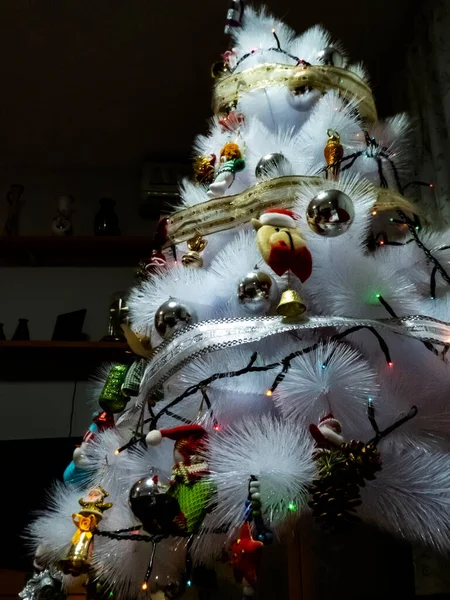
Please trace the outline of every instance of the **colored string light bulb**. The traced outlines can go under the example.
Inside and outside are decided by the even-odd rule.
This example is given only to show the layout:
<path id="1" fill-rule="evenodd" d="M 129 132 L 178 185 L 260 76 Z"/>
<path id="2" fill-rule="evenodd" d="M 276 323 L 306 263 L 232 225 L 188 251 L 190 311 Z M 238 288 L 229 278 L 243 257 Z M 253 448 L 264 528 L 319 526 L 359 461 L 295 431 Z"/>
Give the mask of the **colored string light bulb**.
<path id="1" fill-rule="evenodd" d="M 389 361 L 391 362 L 388 362 L 388 365 L 391 369 L 393 366 L 393 362 Z"/>
<path id="2" fill-rule="evenodd" d="M 142 585 L 142 590 L 146 590 L 148 589 L 148 585 L 147 582 L 144 582 Z"/>
<path id="3" fill-rule="evenodd" d="M 290 502 L 288 506 L 288 508 L 291 512 L 292 511 L 296 510 L 296 505 L 292 502 Z"/>
<path id="4" fill-rule="evenodd" d="M 271 396 L 273 395 L 273 391 L 270 389 L 268 390 L 267 390 L 265 395 L 270 397 Z"/>
<path id="5" fill-rule="evenodd" d="M 272 33 L 276 41 L 278 51 L 279 50 L 281 50 L 280 40 L 279 39 L 276 33 L 275 29 L 272 29 Z"/>

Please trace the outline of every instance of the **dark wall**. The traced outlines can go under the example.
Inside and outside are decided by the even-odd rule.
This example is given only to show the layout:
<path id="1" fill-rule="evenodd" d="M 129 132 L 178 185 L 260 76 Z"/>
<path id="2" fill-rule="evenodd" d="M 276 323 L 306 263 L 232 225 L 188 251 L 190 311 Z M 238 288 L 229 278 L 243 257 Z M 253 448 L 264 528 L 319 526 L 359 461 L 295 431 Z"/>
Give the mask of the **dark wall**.
<path id="1" fill-rule="evenodd" d="M 23 537 L 23 533 L 34 512 L 44 507 L 46 495 L 54 479 L 61 478 L 65 468 L 70 462 L 74 446 L 80 443 L 80 438 L 56 438 L 10 441 L 0 441 L 0 472 L 2 476 L 2 492 L 0 496 L 0 513 L 2 517 L 2 542 L 0 546 L 0 568 L 7 568 L 21 570 L 27 570 L 31 567 L 32 558 L 28 551 Z"/>

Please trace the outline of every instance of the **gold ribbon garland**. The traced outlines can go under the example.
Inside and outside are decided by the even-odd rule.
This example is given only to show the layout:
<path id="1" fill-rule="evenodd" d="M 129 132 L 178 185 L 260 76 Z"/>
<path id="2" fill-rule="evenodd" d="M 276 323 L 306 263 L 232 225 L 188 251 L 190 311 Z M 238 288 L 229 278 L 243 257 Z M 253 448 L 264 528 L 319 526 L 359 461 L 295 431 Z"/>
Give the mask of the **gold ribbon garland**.
<path id="1" fill-rule="evenodd" d="M 299 193 L 305 187 L 317 187 L 319 192 L 323 188 L 324 182 L 323 177 L 315 176 L 282 176 L 258 183 L 239 194 L 215 198 L 174 213 L 168 220 L 167 239 L 165 247 L 184 242 L 196 235 L 206 236 L 246 224 L 269 208 L 292 208 Z M 388 188 L 376 188 L 378 198 L 373 208 L 374 211 L 381 212 L 399 209 L 405 212 L 418 213 L 417 209 L 402 195 Z"/>
<path id="2" fill-rule="evenodd" d="M 214 88 L 213 97 L 213 109 L 215 114 L 220 114 L 226 112 L 236 99 L 236 93 L 241 94 L 275 86 L 287 86 L 294 81 L 296 85 L 318 90 L 323 93 L 329 90 L 337 90 L 341 96 L 350 99 L 355 97 L 358 102 L 357 109 L 361 117 L 367 122 L 375 122 L 377 118 L 377 111 L 371 90 L 368 84 L 354 73 L 345 69 L 329 65 L 300 65 L 292 66 L 275 63 L 265 63 L 237 73 L 226 74 L 218 78 Z"/>

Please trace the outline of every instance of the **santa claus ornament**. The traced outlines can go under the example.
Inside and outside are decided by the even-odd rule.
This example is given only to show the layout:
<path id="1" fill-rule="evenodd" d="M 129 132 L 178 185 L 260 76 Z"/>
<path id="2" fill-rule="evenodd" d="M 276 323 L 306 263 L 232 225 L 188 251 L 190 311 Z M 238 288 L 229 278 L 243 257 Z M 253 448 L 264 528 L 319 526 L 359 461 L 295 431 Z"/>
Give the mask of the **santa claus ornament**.
<path id="1" fill-rule="evenodd" d="M 293 273 L 303 283 L 310 277 L 312 270 L 312 257 L 296 224 L 298 218 L 296 214 L 288 209 L 270 209 L 263 213 L 259 219 L 252 219 L 252 224 L 257 233 L 257 242 L 258 248 L 265 262 L 279 277 L 287 273 Z M 298 317 L 304 312 L 306 308 L 297 292 L 293 290 L 285 290 L 277 310 L 282 316 L 291 317 Z"/>
<path id="2" fill-rule="evenodd" d="M 175 463 L 172 469 L 172 474 L 167 493 L 176 498 L 180 507 L 180 512 L 176 519 L 176 528 L 186 534 L 196 533 L 202 522 L 213 490 L 211 481 L 208 477 L 209 473 L 208 464 L 205 458 L 207 439 L 207 431 L 199 425 L 192 424 L 168 429 L 150 431 L 145 438 L 148 446 L 158 445 L 164 437 L 175 441 L 173 454 Z"/>
<path id="3" fill-rule="evenodd" d="M 316 444 L 316 448 L 326 448 L 330 449 L 336 446 L 342 445 L 345 441 L 342 435 L 342 427 L 340 422 L 330 413 L 321 418 L 318 425 L 312 424 L 309 425 L 309 430 Z"/>

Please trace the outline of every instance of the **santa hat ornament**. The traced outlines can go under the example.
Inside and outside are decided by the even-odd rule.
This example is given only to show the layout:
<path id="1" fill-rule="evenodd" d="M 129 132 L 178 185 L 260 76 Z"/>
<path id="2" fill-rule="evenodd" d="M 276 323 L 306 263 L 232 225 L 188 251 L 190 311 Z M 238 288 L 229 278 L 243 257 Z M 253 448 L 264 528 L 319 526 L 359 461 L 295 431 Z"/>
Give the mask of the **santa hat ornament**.
<path id="1" fill-rule="evenodd" d="M 310 432 L 314 439 L 318 447 L 341 446 L 344 442 L 344 437 L 341 435 L 342 429 L 341 423 L 330 413 L 329 414 L 321 418 L 318 425 L 312 424 L 309 427 Z"/>
<path id="2" fill-rule="evenodd" d="M 282 227 L 292 229 L 296 227 L 296 221 L 298 220 L 298 216 L 292 211 L 287 209 L 279 208 L 269 209 L 260 216 L 259 220 L 262 225 L 267 225 L 275 227 Z"/>
<path id="3" fill-rule="evenodd" d="M 192 424 L 169 429 L 155 430 L 150 431 L 146 437 L 146 442 L 147 446 L 156 446 L 160 444 L 163 438 L 167 438 L 175 441 L 174 452 L 178 452 L 181 456 L 183 460 L 189 460 L 192 456 L 204 453 L 206 449 L 207 432 L 201 425 Z"/>

